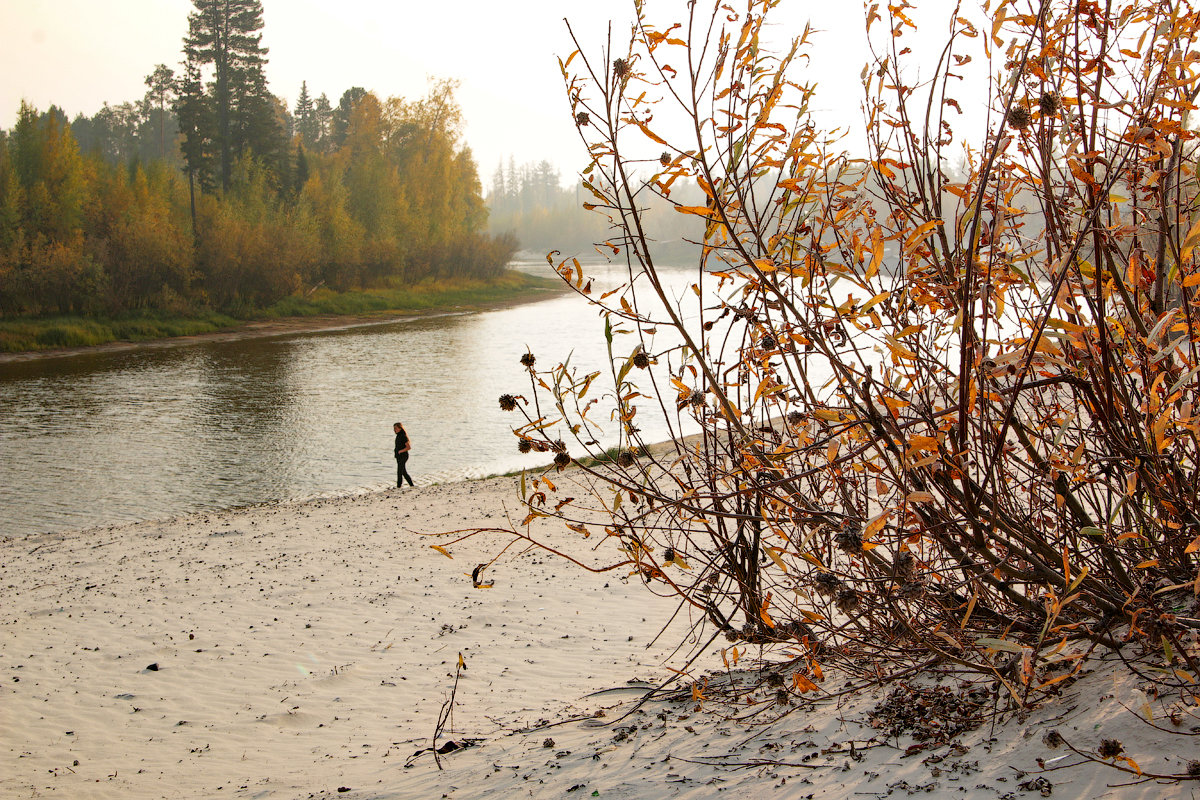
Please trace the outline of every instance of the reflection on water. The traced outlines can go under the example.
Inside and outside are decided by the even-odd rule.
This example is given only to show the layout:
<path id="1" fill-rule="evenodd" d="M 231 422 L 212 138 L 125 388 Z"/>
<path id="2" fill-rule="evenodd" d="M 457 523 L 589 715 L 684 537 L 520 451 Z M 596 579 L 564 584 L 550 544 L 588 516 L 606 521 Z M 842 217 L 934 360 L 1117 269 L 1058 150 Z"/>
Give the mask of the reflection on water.
<path id="1" fill-rule="evenodd" d="M 414 444 L 409 469 L 418 483 L 484 475 L 531 465 L 536 456 L 519 456 L 509 428 L 517 419 L 498 410 L 497 397 L 504 392 L 529 393 L 519 358 L 529 348 L 553 363 L 572 353 L 572 364 L 598 369 L 606 362 L 602 319 L 577 298 L 565 296 L 531 304 L 488 312 L 430 317 L 373 327 L 115 353 L 101 353 L 0 365 L 0 536 L 69 529 L 271 501 L 385 488 L 394 478 L 391 423 L 403 420 Z M 620 279 L 615 270 L 606 277 L 609 284 Z M 677 274 L 682 288 L 688 273 Z"/>

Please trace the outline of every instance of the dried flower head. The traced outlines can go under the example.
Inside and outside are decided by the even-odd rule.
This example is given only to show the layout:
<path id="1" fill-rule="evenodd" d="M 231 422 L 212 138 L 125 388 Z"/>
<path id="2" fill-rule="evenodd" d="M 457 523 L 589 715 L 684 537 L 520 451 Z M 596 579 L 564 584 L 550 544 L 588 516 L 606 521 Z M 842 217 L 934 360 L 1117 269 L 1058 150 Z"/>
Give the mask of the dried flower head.
<path id="1" fill-rule="evenodd" d="M 550 449 L 557 453 L 566 453 L 567 448 L 564 442 L 560 439 L 550 444 Z"/>
<path id="2" fill-rule="evenodd" d="M 1043 736 L 1042 742 L 1047 748 L 1054 749 L 1064 744 L 1063 736 L 1055 729 L 1052 729 Z"/>
<path id="3" fill-rule="evenodd" d="M 623 79 L 629 74 L 629 65 L 626 60 L 618 58 L 613 63 L 613 73 L 617 79 Z"/>
<path id="4" fill-rule="evenodd" d="M 760 348 L 767 351 L 777 349 L 778 343 L 774 336 L 767 334 L 762 337 L 759 341 Z"/>
<path id="5" fill-rule="evenodd" d="M 530 351 L 521 356 L 520 363 L 527 368 L 533 368 L 536 361 L 535 357 Z"/>
<path id="6" fill-rule="evenodd" d="M 844 586 L 842 582 L 835 574 L 828 572 L 820 572 L 813 580 L 813 586 L 820 592 L 827 595 L 832 596 Z"/>
<path id="7" fill-rule="evenodd" d="M 1007 119 L 1008 124 L 1014 129 L 1019 130 L 1023 130 L 1028 127 L 1032 120 L 1032 116 L 1029 108 L 1023 105 L 1019 105 L 1014 107 L 1009 111 Z"/>
<path id="8" fill-rule="evenodd" d="M 768 686 L 778 687 L 782 688 L 785 684 L 785 680 L 781 674 L 772 672 L 766 676 L 766 682 Z"/>
<path id="9" fill-rule="evenodd" d="M 834 540 L 838 547 L 847 553 L 852 555 L 856 555 L 862 552 L 863 543 L 861 533 L 856 527 L 843 526 L 843 528 L 835 535 Z"/>
<path id="10" fill-rule="evenodd" d="M 856 610 L 860 606 L 861 598 L 858 592 L 852 588 L 844 588 L 838 592 L 835 601 L 838 608 L 845 613 L 850 613 Z"/>
<path id="11" fill-rule="evenodd" d="M 1186 770 L 1187 775 L 1192 778 L 1200 778 L 1200 760 L 1193 760 L 1188 763 Z"/>
<path id="12" fill-rule="evenodd" d="M 664 562 L 673 562 L 676 557 L 676 551 L 672 548 L 669 547 L 664 551 L 663 556 Z"/>
<path id="13" fill-rule="evenodd" d="M 635 454 L 629 450 L 623 450 L 617 454 L 616 463 L 623 468 L 628 468 L 634 465 L 636 458 Z"/>
<path id="14" fill-rule="evenodd" d="M 916 559 L 911 551 L 904 551 L 897 555 L 894 562 L 894 570 L 896 579 L 904 582 L 911 581 L 915 575 L 916 571 Z"/>
<path id="15" fill-rule="evenodd" d="M 533 448 L 533 444 L 530 440 L 526 439 L 521 439 L 518 443 L 518 451 L 521 453 L 529 453 Z"/>
<path id="16" fill-rule="evenodd" d="M 502 411 L 514 411 L 517 407 L 517 400 L 512 394 L 502 394 L 499 399 L 499 405 Z"/>
<path id="17" fill-rule="evenodd" d="M 781 705 L 786 705 L 790 702 L 790 697 L 786 689 L 779 689 L 776 691 L 775 700 L 776 704 Z"/>
<path id="18" fill-rule="evenodd" d="M 1097 751 L 1101 758 L 1114 758 L 1120 755 L 1124 750 L 1123 745 L 1119 740 L 1113 739 L 1103 739 L 1100 744 Z"/>
<path id="19" fill-rule="evenodd" d="M 792 411 L 787 414 L 786 419 L 787 423 L 793 425 L 799 425 L 803 423 L 805 418 L 801 412 L 797 411 Z"/>
<path id="20" fill-rule="evenodd" d="M 1051 117 L 1055 116 L 1059 110 L 1061 105 L 1059 96 L 1056 92 L 1050 91 L 1044 91 L 1039 99 L 1039 109 L 1044 116 Z"/>
<path id="21" fill-rule="evenodd" d="M 633 364 L 640 369 L 644 369 L 648 368 L 650 364 L 650 360 L 647 354 L 643 351 L 638 351 L 633 358 Z"/>
<path id="22" fill-rule="evenodd" d="M 580 127 L 587 125 L 590 121 L 590 115 L 586 112 L 580 112 L 576 114 L 575 119 L 576 125 Z"/>
<path id="23" fill-rule="evenodd" d="M 705 405 L 706 400 L 704 391 L 700 389 L 695 389 L 689 397 L 689 403 L 694 407 L 699 407 Z"/>
<path id="24" fill-rule="evenodd" d="M 554 458 L 554 465 L 560 469 L 565 467 L 571 463 L 571 457 L 564 451 L 556 454 Z"/>

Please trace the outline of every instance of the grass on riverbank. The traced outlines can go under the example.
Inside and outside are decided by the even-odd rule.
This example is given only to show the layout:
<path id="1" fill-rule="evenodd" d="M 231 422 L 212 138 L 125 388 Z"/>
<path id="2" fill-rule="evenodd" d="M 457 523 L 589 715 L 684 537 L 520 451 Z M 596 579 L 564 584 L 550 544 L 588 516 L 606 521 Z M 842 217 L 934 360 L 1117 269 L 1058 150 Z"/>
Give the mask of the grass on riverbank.
<path id="1" fill-rule="evenodd" d="M 83 347 L 119 341 L 143 341 L 234 330 L 246 323 L 263 320 L 330 315 L 367 317 L 392 313 L 421 312 L 445 308 L 473 307 L 519 299 L 536 292 L 561 287 L 560 281 L 511 270 L 495 280 L 426 281 L 413 286 L 346 292 L 319 290 L 308 295 L 286 298 L 265 309 L 236 317 L 214 312 L 200 312 L 189 315 L 173 315 L 162 312 L 147 312 L 115 318 L 69 316 L 7 319 L 0 319 L 0 352 L 25 352 L 67 347 Z"/>

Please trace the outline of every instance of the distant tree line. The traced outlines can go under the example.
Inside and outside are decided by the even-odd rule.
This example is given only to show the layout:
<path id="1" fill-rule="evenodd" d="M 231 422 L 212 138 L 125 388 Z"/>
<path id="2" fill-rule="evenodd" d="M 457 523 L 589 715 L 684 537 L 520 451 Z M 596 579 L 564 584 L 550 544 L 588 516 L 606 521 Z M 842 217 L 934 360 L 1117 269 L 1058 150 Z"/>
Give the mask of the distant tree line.
<path id="1" fill-rule="evenodd" d="M 487 201 L 489 230 L 496 235 L 511 234 L 527 253 L 540 257 L 553 250 L 583 258 L 613 255 L 609 247 L 597 248 L 596 243 L 611 239 L 614 225 L 601 214 L 593 213 L 587 207 L 597 201 L 580 181 L 564 188 L 560 172 L 548 161 L 518 165 L 511 158 L 508 163 L 498 165 L 492 175 Z M 656 255 L 666 261 L 691 258 L 698 249 L 696 242 L 702 240 L 704 231 L 694 218 L 676 213 L 671 205 L 651 195 L 648 212 L 655 218 L 659 238 L 650 244 Z M 675 188 L 675 196 L 684 204 L 704 204 L 704 195 L 694 183 L 682 182 Z"/>
<path id="2" fill-rule="evenodd" d="M 452 82 L 435 83 L 423 100 L 383 99 L 357 86 L 346 91 L 335 107 L 325 95 L 312 99 L 305 82 L 293 110 L 268 91 L 264 72 L 267 50 L 261 46 L 262 12 L 260 0 L 193 0 L 180 74 L 161 64 L 147 77 L 145 98 L 70 120 L 55 106 L 42 113 L 23 102 L 14 129 L 0 132 L 0 314 L 118 314 L 147 308 L 182 314 L 202 307 L 237 313 L 264 307 L 290 294 L 323 286 L 338 290 L 410 283 L 427 278 L 491 277 L 500 273 L 517 247 L 511 237 L 486 234 L 487 213 L 472 153 L 460 144 L 461 117 Z"/>

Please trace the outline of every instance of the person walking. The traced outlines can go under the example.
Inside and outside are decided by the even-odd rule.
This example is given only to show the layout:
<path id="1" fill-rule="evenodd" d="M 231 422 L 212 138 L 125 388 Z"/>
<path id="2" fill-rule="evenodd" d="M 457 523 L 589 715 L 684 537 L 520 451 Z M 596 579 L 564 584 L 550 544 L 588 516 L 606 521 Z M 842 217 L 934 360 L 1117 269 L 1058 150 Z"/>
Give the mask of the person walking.
<path id="1" fill-rule="evenodd" d="M 398 488 L 402 488 L 405 479 L 410 486 L 414 486 L 413 481 L 406 468 L 406 464 L 408 459 L 411 443 L 408 436 L 400 422 L 394 423 L 395 443 L 394 449 L 398 472 L 397 482 Z"/>

